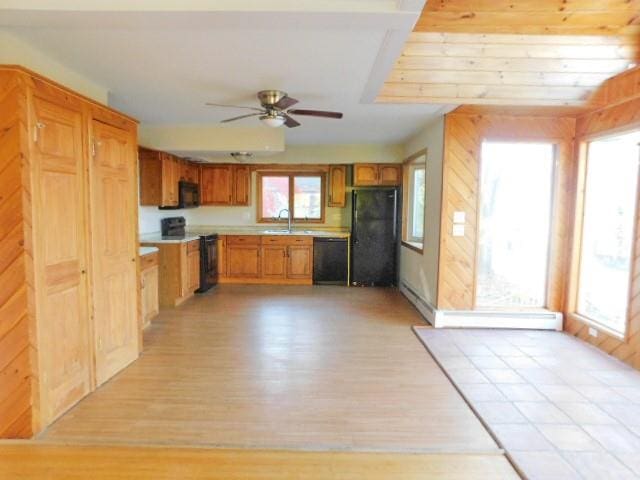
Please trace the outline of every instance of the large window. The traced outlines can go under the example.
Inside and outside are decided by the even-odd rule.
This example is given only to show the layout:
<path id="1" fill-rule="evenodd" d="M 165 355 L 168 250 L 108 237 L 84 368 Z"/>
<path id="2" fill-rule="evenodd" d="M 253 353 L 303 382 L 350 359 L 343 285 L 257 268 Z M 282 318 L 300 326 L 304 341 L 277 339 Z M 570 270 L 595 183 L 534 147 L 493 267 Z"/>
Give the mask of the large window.
<path id="1" fill-rule="evenodd" d="M 547 143 L 520 143 L 484 142 L 482 146 L 480 188 L 478 257 L 476 291 L 476 306 L 481 307 L 497 307 L 526 308 L 546 306 L 554 158 L 554 145 Z"/>
<path id="2" fill-rule="evenodd" d="M 404 169 L 404 182 L 405 186 L 404 207 L 404 216 L 403 241 L 410 247 L 419 250 L 423 249 L 424 237 L 425 203 L 426 189 L 426 152 L 423 151 L 411 157 L 405 162 Z"/>
<path id="3" fill-rule="evenodd" d="M 638 181 L 638 167 L 640 134 L 628 134 L 590 142 L 587 147 L 586 170 L 584 189 L 582 235 L 580 246 L 580 256 L 577 313 L 589 319 L 615 333 L 622 335 L 626 330 L 632 247 L 633 242 Z"/>
<path id="4" fill-rule="evenodd" d="M 324 190 L 324 175 L 320 173 L 258 173 L 258 222 L 278 222 L 287 223 L 287 217 L 291 214 L 294 222 L 322 222 L 324 218 L 323 194 Z"/>

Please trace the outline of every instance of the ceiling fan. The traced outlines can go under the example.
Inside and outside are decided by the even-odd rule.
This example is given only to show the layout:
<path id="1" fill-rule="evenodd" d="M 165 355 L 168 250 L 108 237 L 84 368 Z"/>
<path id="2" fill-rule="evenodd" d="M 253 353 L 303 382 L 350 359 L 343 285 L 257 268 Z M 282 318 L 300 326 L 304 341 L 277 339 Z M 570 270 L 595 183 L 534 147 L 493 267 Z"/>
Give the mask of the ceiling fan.
<path id="1" fill-rule="evenodd" d="M 289 96 L 286 92 L 275 90 L 265 90 L 257 93 L 257 97 L 261 104 L 262 108 L 232 105 L 227 105 L 211 103 L 205 103 L 209 106 L 236 108 L 253 110 L 257 113 L 251 113 L 222 120 L 221 123 L 226 123 L 250 117 L 257 116 L 267 126 L 274 128 L 284 125 L 289 128 L 300 126 L 300 123 L 290 115 L 321 117 L 325 118 L 340 119 L 344 116 L 339 112 L 298 109 L 289 109 L 299 101 Z"/>

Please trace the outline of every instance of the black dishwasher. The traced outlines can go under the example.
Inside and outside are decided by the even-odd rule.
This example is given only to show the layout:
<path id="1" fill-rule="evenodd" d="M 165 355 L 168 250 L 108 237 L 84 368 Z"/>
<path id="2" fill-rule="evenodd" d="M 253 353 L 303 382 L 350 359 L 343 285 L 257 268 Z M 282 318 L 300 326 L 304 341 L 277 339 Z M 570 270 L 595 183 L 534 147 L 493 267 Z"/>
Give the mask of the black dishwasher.
<path id="1" fill-rule="evenodd" d="M 347 284 L 348 268 L 348 245 L 347 238 L 317 237 L 314 240 L 314 257 L 313 280 L 314 284 Z"/>

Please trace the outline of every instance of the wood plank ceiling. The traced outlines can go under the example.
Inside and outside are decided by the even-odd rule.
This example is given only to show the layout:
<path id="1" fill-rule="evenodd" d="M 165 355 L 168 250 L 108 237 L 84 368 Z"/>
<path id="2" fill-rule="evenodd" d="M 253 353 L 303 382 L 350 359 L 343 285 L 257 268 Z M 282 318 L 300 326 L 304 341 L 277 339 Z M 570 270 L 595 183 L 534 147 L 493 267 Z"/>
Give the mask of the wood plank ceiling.
<path id="1" fill-rule="evenodd" d="M 625 70 L 638 61 L 640 53 L 640 0 L 428 0 L 424 10 L 378 97 L 377 102 L 396 103 L 431 103 L 504 105 L 583 106 L 593 103 L 593 94 L 605 80 Z"/>

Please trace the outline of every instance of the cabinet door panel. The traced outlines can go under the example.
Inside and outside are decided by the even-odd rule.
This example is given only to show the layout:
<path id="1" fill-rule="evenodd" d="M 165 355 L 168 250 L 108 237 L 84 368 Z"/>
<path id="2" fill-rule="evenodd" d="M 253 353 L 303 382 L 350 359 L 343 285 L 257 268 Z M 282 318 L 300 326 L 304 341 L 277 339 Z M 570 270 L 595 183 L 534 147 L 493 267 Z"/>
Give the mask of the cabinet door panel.
<path id="1" fill-rule="evenodd" d="M 379 182 L 378 177 L 379 174 L 378 169 L 378 165 L 372 164 L 354 164 L 354 186 L 365 186 L 378 185 Z"/>
<path id="2" fill-rule="evenodd" d="M 135 141 L 130 133 L 94 120 L 91 125 L 95 148 L 90 170 L 93 257 L 94 317 L 96 379 L 98 386 L 138 357 L 138 345 L 137 292 L 139 287 L 136 268 L 137 248 L 135 165 Z"/>
<path id="3" fill-rule="evenodd" d="M 89 335 L 88 281 L 85 273 L 87 262 L 86 216 L 85 211 L 86 200 L 84 158 L 82 146 L 82 114 L 36 98 L 34 102 L 34 117 L 39 126 L 33 148 L 33 161 L 36 177 L 40 180 L 34 184 L 33 199 L 35 204 L 34 231 L 38 232 L 34 241 L 34 266 L 36 277 L 43 284 L 36 291 L 38 351 L 40 367 L 40 406 L 43 424 L 47 425 L 89 392 L 91 388 L 91 341 Z"/>
<path id="4" fill-rule="evenodd" d="M 278 279 L 282 279 L 286 278 L 286 246 L 262 246 L 262 276 L 266 278 Z"/>
<path id="5" fill-rule="evenodd" d="M 345 207 L 346 203 L 346 166 L 331 166 L 329 173 L 329 192 L 328 205 L 331 207 Z"/>
<path id="6" fill-rule="evenodd" d="M 165 153 L 161 153 L 162 171 L 162 206 L 174 206 L 178 205 L 178 192 L 179 170 L 179 166 L 174 158 L 170 155 Z"/>
<path id="7" fill-rule="evenodd" d="M 380 165 L 379 172 L 380 184 L 383 185 L 396 186 L 401 184 L 402 175 L 402 171 L 401 166 L 395 165 Z"/>
<path id="8" fill-rule="evenodd" d="M 201 166 L 201 176 L 200 174 L 201 183 L 200 187 L 201 193 L 201 204 L 206 205 L 230 205 L 232 201 L 233 180 L 232 169 L 230 165 L 225 165 L 221 166 Z"/>
<path id="9" fill-rule="evenodd" d="M 220 235 L 217 242 L 218 267 L 218 277 L 225 277 L 227 273 L 227 263 L 226 244 L 227 246 L 226 240 L 226 236 Z"/>
<path id="10" fill-rule="evenodd" d="M 250 181 L 251 175 L 249 166 L 234 166 L 234 194 L 233 205 L 250 205 Z"/>
<path id="11" fill-rule="evenodd" d="M 142 315 L 145 328 L 152 322 L 151 321 L 159 312 L 159 298 L 158 294 L 159 284 L 159 266 L 154 266 L 141 271 L 141 277 L 142 291 L 141 295 L 142 301 Z"/>
<path id="12" fill-rule="evenodd" d="M 260 246 L 252 245 L 227 245 L 227 264 L 229 277 L 241 277 L 256 278 L 260 276 Z"/>
<path id="13" fill-rule="evenodd" d="M 300 246 L 294 245 L 288 247 L 288 255 L 287 274 L 288 278 L 300 279 L 301 278 L 311 278 L 312 272 L 312 246 Z"/>
<path id="14" fill-rule="evenodd" d="M 193 292 L 199 288 L 200 284 L 200 253 L 198 249 L 188 254 L 188 262 L 189 288 L 189 292 Z"/>

